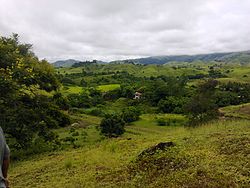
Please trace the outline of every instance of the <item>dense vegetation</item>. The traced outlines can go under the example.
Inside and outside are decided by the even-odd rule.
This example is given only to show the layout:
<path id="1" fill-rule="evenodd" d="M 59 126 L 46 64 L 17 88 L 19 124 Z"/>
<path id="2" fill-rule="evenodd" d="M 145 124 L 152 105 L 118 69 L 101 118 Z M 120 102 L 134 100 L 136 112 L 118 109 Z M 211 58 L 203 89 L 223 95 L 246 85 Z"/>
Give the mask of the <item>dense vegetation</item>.
<path id="1" fill-rule="evenodd" d="M 137 187 L 229 187 L 246 186 L 249 181 L 249 167 L 246 163 L 249 159 L 249 129 L 248 122 L 250 115 L 249 107 L 250 99 L 249 68 L 246 62 L 241 64 L 229 63 L 217 54 L 221 61 L 208 61 L 173 63 L 162 65 L 144 65 L 129 61 L 122 63 L 115 62 L 107 64 L 102 64 L 97 61 L 76 62 L 72 67 L 62 68 L 53 68 L 47 61 L 38 59 L 31 50 L 32 45 L 19 43 L 17 34 L 9 38 L 0 37 L 0 122 L 6 134 L 7 139 L 12 151 L 12 157 L 15 161 L 11 171 L 11 179 L 15 187 L 49 187 Z M 166 141 L 172 144 L 171 147 L 151 153 L 147 153 L 154 145 Z M 19 178 L 22 173 L 26 173 L 26 177 Z M 238 118 L 247 120 L 232 120 Z M 68 177 L 62 180 L 61 176 Z"/>
<path id="2" fill-rule="evenodd" d="M 50 130 L 53 128 L 62 127 L 69 124 L 69 117 L 60 111 L 60 105 L 56 104 L 61 99 L 55 94 L 52 98 L 45 94 L 55 92 L 59 89 L 59 83 L 53 68 L 45 60 L 39 61 L 35 55 L 30 51 L 31 45 L 19 43 L 17 34 L 10 38 L 0 37 L 0 69 L 1 73 L 0 78 L 0 117 L 1 125 L 7 135 L 8 142 L 13 152 L 13 156 L 15 156 L 15 151 L 36 152 L 37 145 L 48 144 L 48 149 L 51 149 L 57 145 L 57 136 Z"/>

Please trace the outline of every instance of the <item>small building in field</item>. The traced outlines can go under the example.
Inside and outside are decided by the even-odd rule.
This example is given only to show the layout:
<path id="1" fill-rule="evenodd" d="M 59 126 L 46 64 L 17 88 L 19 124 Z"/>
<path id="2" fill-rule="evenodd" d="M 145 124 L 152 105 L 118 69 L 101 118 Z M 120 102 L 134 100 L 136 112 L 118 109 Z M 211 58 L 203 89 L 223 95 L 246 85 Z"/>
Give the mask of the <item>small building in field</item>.
<path id="1" fill-rule="evenodd" d="M 141 98 L 142 94 L 143 93 L 137 92 L 136 92 L 134 96 L 134 99 L 138 99 L 137 100 Z"/>

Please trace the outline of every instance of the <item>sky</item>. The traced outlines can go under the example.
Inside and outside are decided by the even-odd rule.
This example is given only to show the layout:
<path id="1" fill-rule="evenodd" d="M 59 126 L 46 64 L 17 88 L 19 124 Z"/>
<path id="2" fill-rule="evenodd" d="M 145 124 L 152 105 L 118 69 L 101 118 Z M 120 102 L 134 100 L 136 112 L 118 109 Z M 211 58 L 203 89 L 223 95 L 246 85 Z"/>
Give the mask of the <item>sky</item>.
<path id="1" fill-rule="evenodd" d="M 106 61 L 152 56 L 165 55 L 202 54 L 206 53 L 240 51 L 250 50 L 250 0 L 0 0 L 0 36 L 9 36 L 13 33 L 17 33 L 20 37 L 20 41 L 27 43 L 33 44 L 33 50 L 40 59 L 46 59 L 51 62 L 58 60 L 71 58 L 81 60 L 89 60 L 94 59 Z"/>

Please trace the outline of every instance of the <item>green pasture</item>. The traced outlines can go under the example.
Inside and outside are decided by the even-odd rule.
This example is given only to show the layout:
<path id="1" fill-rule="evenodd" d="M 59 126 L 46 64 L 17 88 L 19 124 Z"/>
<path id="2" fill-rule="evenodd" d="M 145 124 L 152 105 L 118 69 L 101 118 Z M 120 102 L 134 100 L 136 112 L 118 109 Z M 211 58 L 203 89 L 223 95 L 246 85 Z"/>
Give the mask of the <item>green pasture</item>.
<path id="1" fill-rule="evenodd" d="M 83 87 L 77 86 L 64 86 L 61 90 L 61 91 L 64 95 L 75 94 L 79 94 L 83 91 Z"/>
<path id="2" fill-rule="evenodd" d="M 57 68 L 56 71 L 61 74 L 65 75 L 66 74 L 81 73 L 82 73 L 82 67 L 76 67 L 78 68 L 70 67 L 66 67 L 62 68 Z"/>
<path id="3" fill-rule="evenodd" d="M 67 68 L 59 68 L 58 67 L 57 72 L 61 74 L 65 74 L 82 73 L 82 69 L 83 69 L 88 72 L 102 73 L 103 72 L 108 73 L 125 71 L 136 76 L 144 76 L 148 77 L 153 76 L 158 76 L 162 75 L 171 76 L 192 75 L 204 73 L 206 73 L 206 71 L 207 67 L 201 68 L 199 68 L 191 66 L 186 65 L 185 67 L 178 66 L 160 65 L 149 65 L 145 66 L 141 65 L 123 64 L 107 64 L 105 65 L 96 65 L 88 66 L 88 68 L 84 67 L 80 67 L 74 68 L 73 67 Z"/>
<path id="4" fill-rule="evenodd" d="M 167 124 L 169 122 L 170 125 L 184 126 L 187 122 L 187 118 L 183 115 L 177 114 L 144 114 L 140 116 L 140 120 L 137 121 L 133 123 L 132 124 L 136 126 L 146 126 L 150 127 L 154 126 L 156 129 L 157 124 L 157 120 L 162 119 L 166 121 Z"/>
<path id="5" fill-rule="evenodd" d="M 225 117 L 229 117 L 238 118 L 249 119 L 250 121 L 250 103 L 246 103 L 246 104 L 239 105 L 235 105 L 224 107 L 220 109 L 220 113 L 221 111 Z"/>
<path id="6" fill-rule="evenodd" d="M 154 123 L 155 115 L 143 115 L 140 120 L 126 127 L 127 132 L 121 138 L 104 139 L 98 133 L 95 125 L 91 123 L 87 126 L 81 126 L 75 129 L 79 132 L 78 141 L 82 143 L 79 148 L 73 148 L 34 156 L 27 160 L 12 163 L 9 177 L 12 187 L 123 187 L 212 187 L 248 187 L 250 179 L 249 172 L 250 130 L 249 121 L 244 120 L 232 121 L 222 121 L 211 123 L 195 128 L 189 128 L 182 126 L 158 126 Z M 167 142 L 169 141 L 173 142 L 175 146 L 167 150 L 156 153 L 147 158 L 141 158 L 137 161 L 139 154 L 144 150 L 161 142 Z M 69 128 L 59 130 L 62 137 L 69 133 Z M 90 117 L 82 117 L 86 120 Z M 184 118 L 177 116 L 173 115 L 177 118 Z M 161 116 L 168 117 L 168 115 L 162 115 Z M 99 120 L 93 120 L 97 123 Z"/>
<path id="7" fill-rule="evenodd" d="M 230 73 L 228 73 L 229 78 L 233 78 L 234 79 L 243 81 L 247 82 L 250 81 L 250 67 L 248 66 L 244 66 L 240 67 L 234 67 Z"/>
<path id="8" fill-rule="evenodd" d="M 97 89 L 101 91 L 101 92 L 105 92 L 113 90 L 120 88 L 120 84 L 109 84 L 107 85 L 103 85 L 97 86 Z"/>

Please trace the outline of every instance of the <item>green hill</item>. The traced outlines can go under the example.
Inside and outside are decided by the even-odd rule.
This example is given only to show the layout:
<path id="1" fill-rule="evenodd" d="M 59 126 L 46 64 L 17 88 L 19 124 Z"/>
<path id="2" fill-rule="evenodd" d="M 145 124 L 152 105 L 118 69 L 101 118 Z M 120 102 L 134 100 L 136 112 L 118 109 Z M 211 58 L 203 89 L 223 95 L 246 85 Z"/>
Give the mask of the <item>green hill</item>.
<path id="1" fill-rule="evenodd" d="M 74 64 L 77 63 L 81 62 L 80 61 L 72 59 L 67 59 L 69 60 L 60 60 L 53 63 L 52 63 L 54 67 L 70 67 Z"/>
<path id="2" fill-rule="evenodd" d="M 205 54 L 193 55 L 179 55 L 173 56 L 175 55 L 165 56 L 155 56 L 144 58 L 133 59 L 118 61 L 113 61 L 115 62 L 124 63 L 128 62 L 132 63 L 147 64 L 163 64 L 173 62 L 192 62 L 199 61 L 208 62 L 213 61 L 220 62 L 241 63 L 243 64 L 250 63 L 250 51 L 246 51 L 242 52 L 238 52 L 218 53 Z"/>
<path id="3" fill-rule="evenodd" d="M 204 54 L 194 55 L 179 55 L 159 56 L 154 56 L 143 58 L 132 59 L 122 60 L 117 60 L 109 62 L 110 63 L 127 63 L 134 64 L 132 63 L 141 64 L 164 64 L 174 62 L 190 62 L 188 63 L 200 61 L 205 62 L 211 62 L 213 61 L 218 62 L 222 62 L 238 64 L 246 64 L 250 63 L 250 51 L 244 51 L 242 52 L 237 52 L 217 53 Z M 62 60 L 54 62 L 53 65 L 56 67 L 69 67 L 75 64 L 75 63 L 79 63 L 81 61 L 70 59 L 68 60 Z M 96 61 L 100 64 L 106 64 L 107 62 L 100 61 Z"/>
<path id="4" fill-rule="evenodd" d="M 237 105 L 227 106 L 220 109 L 220 111 L 225 117 L 234 118 L 246 119 L 250 120 L 250 103 L 246 103 L 246 104 Z"/>
<path id="5" fill-rule="evenodd" d="M 30 49 L 32 45 L 26 44 L 19 44 L 18 35 L 14 35 L 10 38 L 0 37 L 1 75 L 0 115 L 1 125 L 5 133 L 6 141 L 11 149 L 11 163 L 9 177 L 12 187 L 139 187 L 185 187 L 189 188 L 200 187 L 249 187 L 250 177 L 250 128 L 249 123 L 250 107 L 250 67 L 248 63 L 249 52 L 225 53 L 190 56 L 171 56 L 153 57 L 141 60 L 146 64 L 139 64 L 129 61 L 104 64 L 95 60 L 76 63 L 72 60 L 58 63 L 64 66 L 74 65 L 70 67 L 53 68 L 46 60 L 39 61 Z"/>
<path id="6" fill-rule="evenodd" d="M 184 128 L 183 126 L 171 127 L 167 126 L 163 127 L 155 125 L 152 116 L 142 116 L 140 120 L 127 127 L 127 133 L 120 138 L 108 139 L 103 139 L 95 133 L 95 129 L 92 129 L 93 125 L 85 128 L 77 128 L 79 132 L 85 131 L 88 134 L 86 140 L 93 139 L 92 143 L 86 142 L 79 148 L 45 154 L 33 157 L 24 161 L 16 162 L 11 166 L 10 179 L 13 187 L 103 187 L 248 187 L 250 179 L 249 173 L 250 129 L 248 121 L 234 121 L 216 122 L 197 128 Z M 140 154 L 147 149 L 161 142 L 170 142 L 174 142 L 174 146 L 156 152 Z"/>

